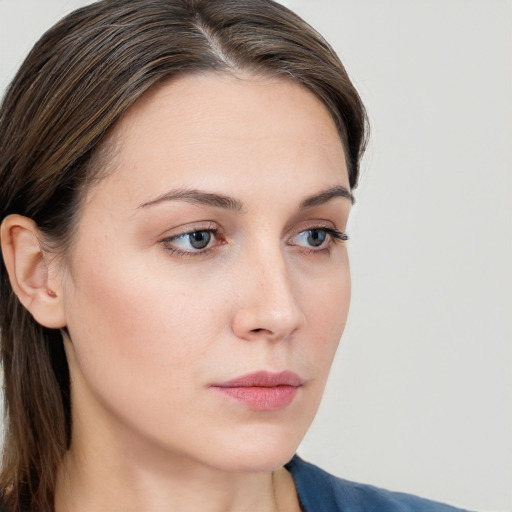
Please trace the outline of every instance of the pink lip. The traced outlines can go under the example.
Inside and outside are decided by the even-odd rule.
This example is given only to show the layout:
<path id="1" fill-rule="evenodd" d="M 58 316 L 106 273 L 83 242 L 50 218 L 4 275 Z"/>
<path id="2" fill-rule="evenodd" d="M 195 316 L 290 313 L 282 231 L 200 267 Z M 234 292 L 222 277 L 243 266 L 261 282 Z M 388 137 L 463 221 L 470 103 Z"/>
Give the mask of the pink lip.
<path id="1" fill-rule="evenodd" d="M 303 385 L 303 380 L 296 374 L 290 371 L 285 371 L 277 373 L 273 373 L 265 371 L 260 371 L 215 384 L 211 386 L 215 390 L 238 401 L 252 410 L 259 411 L 273 411 L 281 409 L 290 404 L 294 399 L 299 389 Z"/>

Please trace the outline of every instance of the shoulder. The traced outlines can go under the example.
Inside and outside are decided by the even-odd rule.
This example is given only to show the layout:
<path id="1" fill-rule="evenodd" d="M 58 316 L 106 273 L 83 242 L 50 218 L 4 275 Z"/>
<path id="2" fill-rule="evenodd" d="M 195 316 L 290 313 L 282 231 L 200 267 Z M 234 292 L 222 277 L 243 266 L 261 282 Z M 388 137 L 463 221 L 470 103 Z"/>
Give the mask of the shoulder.
<path id="1" fill-rule="evenodd" d="M 458 512 L 463 510 L 408 494 L 389 491 L 372 486 L 348 481 L 335 477 L 315 466 L 304 461 L 296 456 L 285 466 L 292 474 L 304 512 Z"/>

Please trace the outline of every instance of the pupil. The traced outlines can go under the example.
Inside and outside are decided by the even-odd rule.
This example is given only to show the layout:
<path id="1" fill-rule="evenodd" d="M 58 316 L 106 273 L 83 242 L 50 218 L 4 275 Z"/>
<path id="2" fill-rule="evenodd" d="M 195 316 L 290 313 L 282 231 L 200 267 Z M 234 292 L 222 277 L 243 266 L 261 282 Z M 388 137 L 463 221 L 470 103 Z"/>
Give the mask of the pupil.
<path id="1" fill-rule="evenodd" d="M 308 233 L 308 239 L 307 239 L 309 244 L 314 247 L 317 247 L 321 245 L 325 242 L 327 236 L 325 231 L 321 230 L 310 230 Z"/>
<path id="2" fill-rule="evenodd" d="M 197 249 L 201 249 L 206 247 L 209 243 L 211 238 L 211 234 L 207 231 L 200 231 L 189 234 L 190 242 L 193 248 Z"/>

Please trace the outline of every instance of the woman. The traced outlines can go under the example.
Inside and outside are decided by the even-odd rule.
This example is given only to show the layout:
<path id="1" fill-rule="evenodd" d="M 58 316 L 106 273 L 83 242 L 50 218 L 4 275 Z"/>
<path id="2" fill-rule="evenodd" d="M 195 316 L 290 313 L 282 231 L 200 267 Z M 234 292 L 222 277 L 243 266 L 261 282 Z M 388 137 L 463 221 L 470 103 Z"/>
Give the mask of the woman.
<path id="1" fill-rule="evenodd" d="M 315 414 L 348 312 L 350 284 L 345 231 L 365 141 L 365 110 L 340 61 L 322 38 L 289 10 L 270 1 L 104 0 L 71 14 L 43 36 L 20 69 L 3 102 L 0 122 L 2 250 L 1 321 L 7 424 L 1 484 L 4 510 L 147 510 L 206 511 L 455 510 L 444 505 L 338 480 L 293 456 Z"/>

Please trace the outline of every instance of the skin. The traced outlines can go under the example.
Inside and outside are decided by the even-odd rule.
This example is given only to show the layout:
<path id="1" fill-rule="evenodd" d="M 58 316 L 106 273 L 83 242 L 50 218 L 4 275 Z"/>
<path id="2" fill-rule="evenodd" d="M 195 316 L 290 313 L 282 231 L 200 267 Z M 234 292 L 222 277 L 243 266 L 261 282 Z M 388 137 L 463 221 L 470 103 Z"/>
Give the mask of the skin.
<path id="1" fill-rule="evenodd" d="M 349 191 L 344 152 L 334 124 L 324 106 L 312 94 L 292 82 L 246 76 L 207 74 L 180 78 L 153 89 L 131 108 L 110 135 L 115 147 L 107 177 L 92 186 L 84 200 L 72 249 L 65 260 L 44 262 L 46 271 L 33 287 L 48 288 L 45 300 L 58 305 L 60 316 L 70 335 L 64 337 L 72 384 L 72 446 L 60 470 L 56 494 L 56 511 L 218 511 L 277 510 L 300 510 L 291 476 L 282 467 L 293 455 L 315 415 L 349 309 L 350 281 L 346 243 L 332 237 L 329 230 L 345 231 L 352 201 L 339 195 L 340 186 Z M 302 384 L 290 405 L 275 411 L 256 411 L 212 389 L 211 385 L 259 370 L 277 371 L 290 370 L 301 376 Z M 207 248 L 196 250 L 189 244 L 191 231 L 212 237 Z M 204 195 L 176 198 L 176 190 L 230 196 L 230 205 Z M 9 231 L 13 247 L 29 226 L 13 221 Z M 321 246 L 311 246 L 310 230 L 327 238 Z"/>

